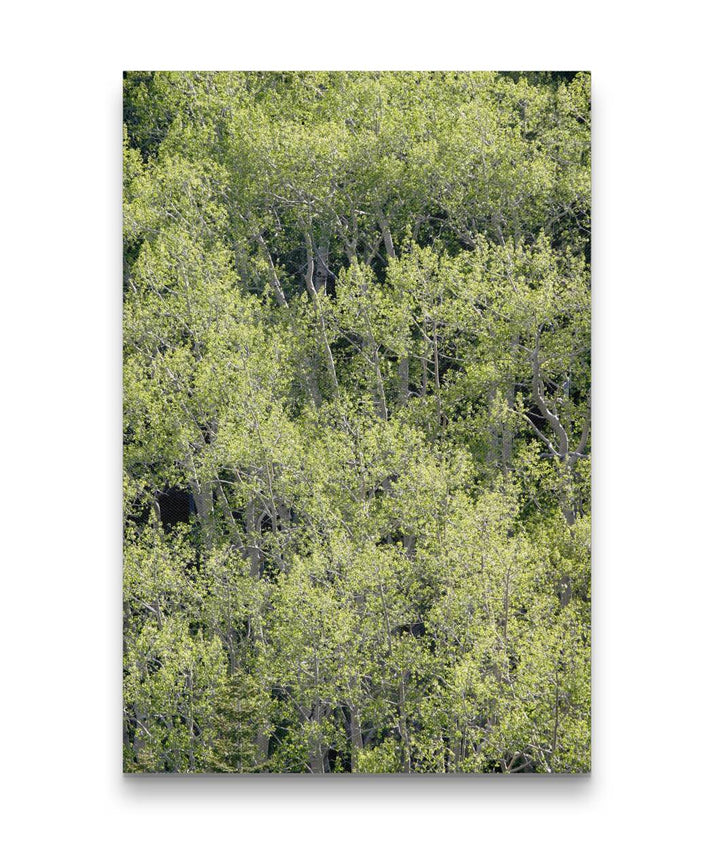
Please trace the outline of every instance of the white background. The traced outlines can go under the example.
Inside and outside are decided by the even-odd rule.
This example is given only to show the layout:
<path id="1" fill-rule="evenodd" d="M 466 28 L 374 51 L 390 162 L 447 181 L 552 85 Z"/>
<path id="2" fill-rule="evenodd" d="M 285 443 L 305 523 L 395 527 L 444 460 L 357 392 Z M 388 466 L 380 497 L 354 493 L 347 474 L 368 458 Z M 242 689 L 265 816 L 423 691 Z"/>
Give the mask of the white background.
<path id="1" fill-rule="evenodd" d="M 0 754 L 5 853 L 139 854 L 237 852 L 446 853 L 706 853 L 717 847 L 712 787 L 720 759 L 716 705 L 719 561 L 716 556 L 718 367 L 717 68 L 712 62 L 717 33 L 704 3 L 456 3 L 261 3 L 82 3 L 69 1 L 4 7 L 1 57 L 2 239 L 0 338 L 2 633 Z M 121 73 L 124 68 L 331 68 L 589 69 L 593 72 L 594 492 L 594 772 L 588 778 L 382 779 L 122 778 L 121 771 L 120 687 Z"/>

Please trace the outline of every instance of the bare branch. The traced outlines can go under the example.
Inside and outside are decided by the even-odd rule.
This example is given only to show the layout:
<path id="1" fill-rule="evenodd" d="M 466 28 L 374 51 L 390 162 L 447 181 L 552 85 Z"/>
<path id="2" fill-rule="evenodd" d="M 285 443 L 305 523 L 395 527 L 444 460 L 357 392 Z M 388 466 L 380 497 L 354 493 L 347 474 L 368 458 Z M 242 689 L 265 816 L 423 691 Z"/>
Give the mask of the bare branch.
<path id="1" fill-rule="evenodd" d="M 274 289 L 277 302 L 281 306 L 287 308 L 288 304 L 281 285 L 268 247 L 261 234 L 256 234 L 256 238 L 260 244 L 263 250 L 270 269 Z"/>
<path id="2" fill-rule="evenodd" d="M 591 419 L 591 390 L 588 399 L 588 407 L 580 439 L 573 455 L 579 457 L 584 457 L 583 453 L 588 442 Z"/>
<path id="3" fill-rule="evenodd" d="M 539 330 L 538 332 L 535 347 L 530 356 L 533 374 L 532 390 L 533 398 L 542 415 L 551 426 L 557 438 L 559 447 L 557 454 L 563 460 L 567 459 L 569 448 L 569 442 L 567 433 L 558 416 L 550 410 L 543 393 L 543 384 L 540 371 L 539 348 Z"/>
<path id="4" fill-rule="evenodd" d="M 314 284 L 314 258 L 312 240 L 308 231 L 305 235 L 306 250 L 307 266 L 305 276 L 305 283 L 309 294 L 315 299 L 317 298 L 317 293 Z"/>
<path id="5" fill-rule="evenodd" d="M 514 409 L 510 411 L 522 417 L 530 426 L 536 434 L 547 446 L 553 456 L 559 456 L 559 453 L 552 444 L 550 440 L 541 432 L 530 418 L 526 414 Z"/>
<path id="6" fill-rule="evenodd" d="M 305 231 L 305 236 L 307 267 L 305 278 L 306 287 L 312 299 L 321 333 L 329 372 L 335 394 L 339 393 L 339 387 L 334 360 L 328 337 L 323 313 L 319 297 L 313 281 L 315 267 L 312 238 L 309 231 Z"/>
<path id="7" fill-rule="evenodd" d="M 396 258 L 396 255 L 392 238 L 388 222 L 383 212 L 379 208 L 378 211 L 377 216 L 380 227 L 388 259 L 392 258 Z"/>

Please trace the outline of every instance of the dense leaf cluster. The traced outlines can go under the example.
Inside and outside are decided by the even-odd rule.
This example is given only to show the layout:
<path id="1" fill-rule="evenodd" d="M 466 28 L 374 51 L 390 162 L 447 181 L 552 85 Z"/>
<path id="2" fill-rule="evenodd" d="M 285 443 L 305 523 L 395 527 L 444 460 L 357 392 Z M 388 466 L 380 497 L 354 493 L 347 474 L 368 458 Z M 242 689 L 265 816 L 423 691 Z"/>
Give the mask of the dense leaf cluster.
<path id="1" fill-rule="evenodd" d="M 586 74 L 408 73 L 130 73 L 125 74 L 124 270 L 125 518 L 124 631 L 124 763 L 127 772 L 584 772 L 590 765 L 590 530 L 589 526 L 590 290 L 589 270 L 590 156 L 589 78 Z"/>

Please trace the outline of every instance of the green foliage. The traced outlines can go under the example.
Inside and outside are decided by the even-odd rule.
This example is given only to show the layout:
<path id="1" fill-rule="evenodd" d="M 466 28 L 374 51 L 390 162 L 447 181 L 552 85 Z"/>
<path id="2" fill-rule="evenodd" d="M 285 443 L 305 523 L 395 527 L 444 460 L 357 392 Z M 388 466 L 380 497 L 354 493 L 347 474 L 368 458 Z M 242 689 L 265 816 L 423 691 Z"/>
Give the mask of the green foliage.
<path id="1" fill-rule="evenodd" d="M 125 573 L 124 578 L 124 762 L 127 772 L 357 772 L 361 773 L 582 772 L 590 769 L 590 503 L 589 76 L 582 73 L 128 72 L 125 79 L 124 214 Z"/>

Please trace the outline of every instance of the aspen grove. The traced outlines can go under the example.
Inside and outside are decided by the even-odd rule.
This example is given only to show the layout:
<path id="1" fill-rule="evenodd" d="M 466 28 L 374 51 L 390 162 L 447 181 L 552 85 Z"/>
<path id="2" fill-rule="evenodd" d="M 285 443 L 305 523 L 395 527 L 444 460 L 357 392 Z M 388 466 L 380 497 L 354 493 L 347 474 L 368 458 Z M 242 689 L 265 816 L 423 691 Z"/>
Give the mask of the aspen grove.
<path id="1" fill-rule="evenodd" d="M 590 770 L 590 77 L 581 72 L 128 72 L 124 76 L 124 771 L 131 773 L 582 773 Z"/>

